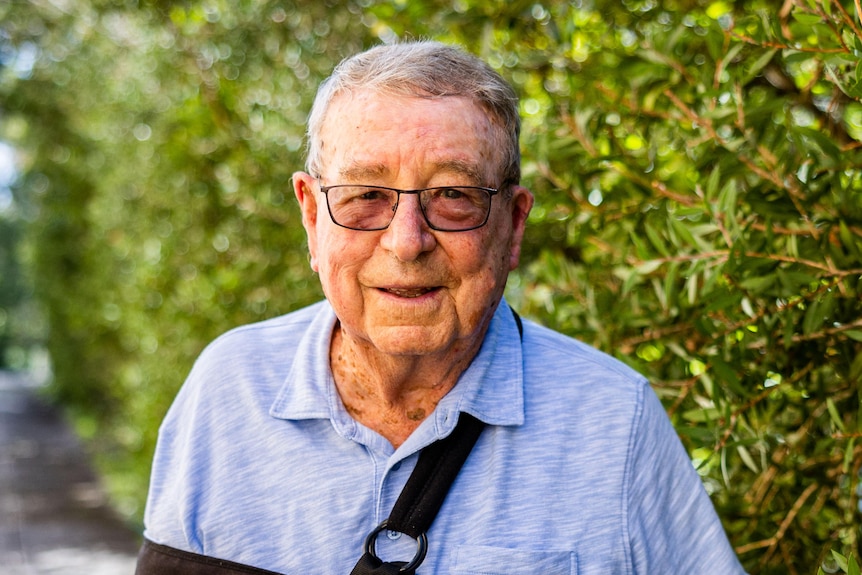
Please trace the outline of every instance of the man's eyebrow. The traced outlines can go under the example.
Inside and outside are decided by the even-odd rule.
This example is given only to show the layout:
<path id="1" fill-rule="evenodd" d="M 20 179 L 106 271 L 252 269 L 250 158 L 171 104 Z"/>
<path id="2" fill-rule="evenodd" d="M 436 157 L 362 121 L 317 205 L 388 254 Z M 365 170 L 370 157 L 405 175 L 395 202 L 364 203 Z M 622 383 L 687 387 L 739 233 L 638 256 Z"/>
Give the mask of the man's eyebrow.
<path id="1" fill-rule="evenodd" d="M 363 164 L 355 163 L 347 166 L 339 171 L 339 176 L 342 180 L 355 182 L 372 181 L 385 175 L 389 172 L 388 168 L 382 164 Z"/>
<path id="2" fill-rule="evenodd" d="M 449 159 L 435 164 L 437 172 L 465 176 L 471 183 L 478 184 L 484 183 L 484 174 L 480 167 L 473 162 L 456 159 Z"/>

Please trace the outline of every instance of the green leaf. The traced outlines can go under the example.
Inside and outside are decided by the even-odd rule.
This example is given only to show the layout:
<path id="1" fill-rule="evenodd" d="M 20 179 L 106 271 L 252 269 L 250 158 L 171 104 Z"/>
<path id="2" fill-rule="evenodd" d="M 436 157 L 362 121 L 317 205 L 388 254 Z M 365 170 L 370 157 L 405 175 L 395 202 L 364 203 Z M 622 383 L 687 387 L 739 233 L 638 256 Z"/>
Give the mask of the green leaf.
<path id="1" fill-rule="evenodd" d="M 686 289 L 686 296 L 690 305 L 694 305 L 698 300 L 698 292 L 700 275 L 696 272 L 688 274 L 685 285 Z"/>
<path id="2" fill-rule="evenodd" d="M 714 421 L 720 417 L 720 411 L 716 408 L 697 408 L 699 409 L 686 410 L 682 415 L 685 420 L 695 423 L 702 423 Z"/>
<path id="3" fill-rule="evenodd" d="M 860 568 L 857 562 L 855 557 L 850 553 L 848 560 L 847 575 L 860 575 Z"/>
<path id="4" fill-rule="evenodd" d="M 809 286 L 817 282 L 817 276 L 802 272 L 786 271 L 782 269 L 778 269 L 775 273 L 782 285 L 787 289 L 790 294 L 797 294 L 807 290 Z"/>
<path id="5" fill-rule="evenodd" d="M 856 429 L 857 433 L 862 431 L 862 385 L 857 390 L 857 402 L 858 402 L 856 418 Z M 859 355 L 862 356 L 862 354 Z"/>
<path id="6" fill-rule="evenodd" d="M 848 562 L 847 558 L 843 555 L 832 549 L 832 555 L 838 565 L 840 569 L 846 573 L 848 570 Z"/>
<path id="7" fill-rule="evenodd" d="M 664 263 L 662 260 L 647 260 L 649 261 L 642 262 L 636 265 L 635 268 L 636 272 L 641 275 L 648 275 L 660 268 Z"/>
<path id="8" fill-rule="evenodd" d="M 848 376 L 851 381 L 858 382 L 862 381 L 862 353 L 857 353 L 857 354 L 852 363 L 849 370 Z"/>
<path id="9" fill-rule="evenodd" d="M 707 371 L 700 374 L 698 379 L 702 386 L 708 398 L 713 398 L 715 389 L 714 382 Z"/>
<path id="10" fill-rule="evenodd" d="M 721 169 L 719 165 L 717 165 L 711 170 L 706 186 L 706 198 L 710 200 L 714 199 L 718 193 L 721 180 Z"/>
<path id="11" fill-rule="evenodd" d="M 843 432 L 845 431 L 845 427 L 843 422 L 832 398 L 827 398 L 827 408 L 831 418 L 833 422 L 839 430 Z"/>
<path id="12" fill-rule="evenodd" d="M 736 179 L 730 179 L 724 186 L 721 191 L 719 198 L 719 211 L 723 214 L 726 219 L 731 221 L 735 219 L 738 202 L 738 191 Z"/>
<path id="13" fill-rule="evenodd" d="M 817 130 L 806 128 L 799 128 L 798 131 L 806 140 L 832 159 L 836 161 L 842 157 L 842 153 L 840 149 L 836 144 L 833 138 Z"/>
<path id="14" fill-rule="evenodd" d="M 849 473 L 851 469 L 853 463 L 855 452 L 855 437 L 851 437 L 844 451 L 843 470 L 845 473 Z"/>
<path id="15" fill-rule="evenodd" d="M 741 381 L 737 372 L 732 366 L 717 356 L 710 357 L 709 362 L 720 381 L 726 385 L 736 393 L 742 396 L 747 395 L 741 384 Z"/>
<path id="16" fill-rule="evenodd" d="M 773 59 L 778 51 L 776 48 L 765 52 L 762 54 L 747 68 L 743 83 L 747 84 L 757 76 L 763 68 L 767 66 Z"/>
<path id="17" fill-rule="evenodd" d="M 688 227 L 685 223 L 673 215 L 672 214 L 669 218 L 670 227 L 682 243 L 675 243 L 674 248 L 677 249 L 684 247 L 691 248 L 696 248 L 698 244 Z"/>
<path id="18" fill-rule="evenodd" d="M 667 310 L 671 308 L 677 307 L 677 298 L 678 290 L 677 290 L 679 271 L 679 262 L 671 262 L 667 269 L 664 280 L 665 308 Z"/>
<path id="19" fill-rule="evenodd" d="M 810 303 L 805 313 L 803 321 L 803 334 L 810 335 L 814 333 L 823 326 L 824 318 L 822 311 L 823 305 L 821 300 L 815 300 Z"/>
<path id="20" fill-rule="evenodd" d="M 645 231 L 648 238 L 655 249 L 663 256 L 668 256 L 669 252 L 664 240 L 659 233 L 651 223 L 647 222 L 645 225 Z"/>
<path id="21" fill-rule="evenodd" d="M 723 310 L 738 308 L 740 307 L 741 297 L 739 293 L 733 292 L 735 293 L 727 293 L 711 298 L 706 301 L 707 304 L 704 310 L 707 313 Z"/>
<path id="22" fill-rule="evenodd" d="M 744 280 L 739 283 L 740 287 L 754 294 L 761 294 L 773 286 L 776 283 L 777 275 L 768 275 L 763 277 L 754 277 Z"/>
<path id="23" fill-rule="evenodd" d="M 648 243 L 644 241 L 641 235 L 633 231 L 627 235 L 631 243 L 634 247 L 638 258 L 645 259 L 650 259 L 653 254 L 649 248 Z"/>
<path id="24" fill-rule="evenodd" d="M 808 26 L 812 26 L 823 23 L 822 17 L 816 14 L 812 14 L 798 9 L 794 9 L 792 14 L 794 19 L 798 22 L 804 25 Z"/>
<path id="25" fill-rule="evenodd" d="M 725 2 L 721 0 L 713 2 L 708 6 L 706 10 L 706 14 L 711 18 L 717 20 L 721 17 L 728 13 L 732 12 L 732 6 Z"/>
<path id="26" fill-rule="evenodd" d="M 856 330 L 849 330 L 844 332 L 845 335 L 851 339 L 855 341 L 862 342 L 862 331 Z"/>
<path id="27" fill-rule="evenodd" d="M 862 261 L 862 249 L 860 246 L 856 236 L 851 232 L 846 222 L 842 220 L 839 224 L 839 237 L 844 248 L 858 261 Z"/>
<path id="28" fill-rule="evenodd" d="M 857 66 L 857 73 L 851 82 L 846 82 L 843 78 L 839 76 L 839 71 L 835 66 L 827 65 L 824 68 L 828 79 L 843 92 L 848 96 L 855 99 L 859 99 L 862 92 L 860 89 L 861 82 L 856 79 L 859 78 L 859 70 Z"/>
<path id="29" fill-rule="evenodd" d="M 759 473 L 759 469 L 751 455 L 749 451 L 743 446 L 737 444 L 737 451 L 740 457 L 743 462 L 751 471 L 755 473 Z"/>

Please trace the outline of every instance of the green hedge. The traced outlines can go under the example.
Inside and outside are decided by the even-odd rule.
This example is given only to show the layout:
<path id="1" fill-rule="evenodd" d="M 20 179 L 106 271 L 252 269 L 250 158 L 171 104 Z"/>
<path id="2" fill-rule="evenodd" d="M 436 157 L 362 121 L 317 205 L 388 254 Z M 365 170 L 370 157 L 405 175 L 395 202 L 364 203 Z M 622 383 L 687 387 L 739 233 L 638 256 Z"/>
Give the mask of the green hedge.
<path id="1" fill-rule="evenodd" d="M 744 1 L 404 1 L 184 2 L 76 0 L 63 12 L 50 3 L 0 5 L 0 137 L 14 143 L 24 158 L 15 207 L 29 223 L 28 262 L 48 321 L 55 396 L 75 413 L 79 429 L 98 453 L 117 504 L 130 518 L 139 519 L 157 425 L 198 352 L 212 337 L 232 326 L 287 312 L 321 297 L 308 263 L 288 177 L 303 165 L 303 125 L 314 89 L 338 59 L 376 42 L 418 36 L 457 42 L 489 60 L 522 94 L 525 183 L 537 194 L 537 205 L 530 219 L 522 268 L 511 278 L 507 296 L 523 314 L 610 352 L 651 378 L 700 471 L 741 559 L 752 573 L 813 573 L 819 567 L 851 571 L 859 552 L 862 379 L 862 72 L 862 7 L 849 0 Z"/>

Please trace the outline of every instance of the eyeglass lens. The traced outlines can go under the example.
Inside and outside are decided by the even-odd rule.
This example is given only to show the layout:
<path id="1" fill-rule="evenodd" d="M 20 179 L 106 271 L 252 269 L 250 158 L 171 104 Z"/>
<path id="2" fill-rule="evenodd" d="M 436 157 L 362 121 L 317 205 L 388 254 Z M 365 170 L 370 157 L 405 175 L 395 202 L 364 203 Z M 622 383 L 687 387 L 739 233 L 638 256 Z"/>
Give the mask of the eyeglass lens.
<path id="1" fill-rule="evenodd" d="M 341 226 L 358 230 L 378 230 L 387 228 L 394 217 L 400 193 L 418 193 L 421 209 L 430 227 L 442 231 L 464 231 L 480 227 L 487 221 L 491 200 L 491 193 L 486 189 L 475 187 L 453 187 L 433 188 L 417 191 L 401 191 L 370 186 L 350 185 L 338 185 L 325 188 L 329 210 L 334 222 Z"/>

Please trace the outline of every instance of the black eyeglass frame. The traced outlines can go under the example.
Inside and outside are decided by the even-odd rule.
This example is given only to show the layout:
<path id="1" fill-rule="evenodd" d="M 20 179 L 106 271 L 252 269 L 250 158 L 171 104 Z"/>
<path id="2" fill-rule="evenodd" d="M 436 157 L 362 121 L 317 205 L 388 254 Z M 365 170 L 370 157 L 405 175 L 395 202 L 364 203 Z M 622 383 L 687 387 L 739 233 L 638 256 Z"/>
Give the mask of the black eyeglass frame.
<path id="1" fill-rule="evenodd" d="M 420 194 L 427 191 L 454 189 L 462 189 L 481 190 L 489 195 L 488 207 L 482 222 L 469 228 L 449 229 L 438 227 L 431 223 L 425 210 L 425 205 L 419 200 L 420 210 L 426 223 L 430 229 L 443 232 L 465 232 L 480 228 L 486 225 L 490 216 L 492 205 L 491 201 L 494 196 L 500 193 L 500 189 L 480 186 L 465 185 L 439 186 L 420 189 L 404 190 L 383 186 L 363 184 L 340 184 L 325 186 L 318 180 L 320 190 L 326 197 L 327 208 L 332 222 L 341 227 L 356 231 L 381 231 L 387 229 L 394 218 L 400 203 L 400 195 L 405 194 Z M 397 193 L 396 199 L 392 209 L 392 216 L 386 226 L 370 228 L 357 228 L 338 223 L 332 211 L 328 193 L 332 188 L 362 187 L 379 190 L 384 190 Z"/>

